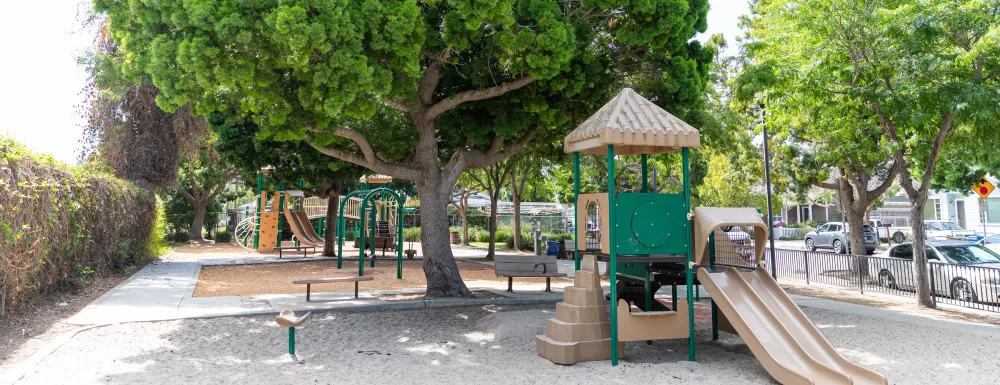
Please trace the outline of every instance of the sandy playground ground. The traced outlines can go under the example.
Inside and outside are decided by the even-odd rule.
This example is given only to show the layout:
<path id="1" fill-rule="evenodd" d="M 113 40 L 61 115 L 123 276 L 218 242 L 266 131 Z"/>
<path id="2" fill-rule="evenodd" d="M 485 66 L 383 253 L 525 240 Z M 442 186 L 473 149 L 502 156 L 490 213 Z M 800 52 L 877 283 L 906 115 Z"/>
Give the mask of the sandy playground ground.
<path id="1" fill-rule="evenodd" d="M 342 269 L 336 269 L 336 260 L 325 260 L 242 265 L 203 266 L 193 296 L 198 297 L 223 296 L 243 296 L 265 294 L 299 294 L 305 291 L 304 285 L 291 284 L 295 279 L 347 276 L 356 276 L 358 260 L 343 260 Z M 365 275 L 374 275 L 374 281 L 360 282 L 361 291 L 389 290 L 426 289 L 426 282 L 421 260 L 403 260 L 403 280 L 396 279 L 396 260 L 376 260 L 376 268 L 371 268 L 367 261 L 365 267 Z M 470 287 L 481 286 L 506 287 L 507 278 L 495 276 L 493 266 L 479 263 L 457 260 L 463 281 Z M 312 292 L 354 292 L 354 282 L 312 285 Z M 526 284 L 545 284 L 545 278 L 515 278 L 515 286 Z"/>
<path id="2" fill-rule="evenodd" d="M 534 336 L 554 313 L 554 306 L 491 306 L 370 313 L 320 313 L 298 331 L 298 351 L 306 364 L 294 365 L 285 351 L 287 334 L 268 316 L 121 324 L 84 331 L 39 364 L 18 384 L 161 384 L 172 385 L 237 383 L 242 384 L 533 384 L 775 384 L 739 337 L 723 334 L 721 341 L 711 342 L 707 320 L 698 320 L 698 362 L 688 362 L 685 340 L 658 341 L 650 346 L 640 343 L 627 343 L 621 365 L 613 368 L 608 361 L 582 363 L 572 366 L 558 366 L 535 355 Z M 1000 336 L 973 334 L 949 329 L 805 308 L 807 314 L 845 357 L 885 375 L 891 384 L 1000 384 L 995 350 Z"/>

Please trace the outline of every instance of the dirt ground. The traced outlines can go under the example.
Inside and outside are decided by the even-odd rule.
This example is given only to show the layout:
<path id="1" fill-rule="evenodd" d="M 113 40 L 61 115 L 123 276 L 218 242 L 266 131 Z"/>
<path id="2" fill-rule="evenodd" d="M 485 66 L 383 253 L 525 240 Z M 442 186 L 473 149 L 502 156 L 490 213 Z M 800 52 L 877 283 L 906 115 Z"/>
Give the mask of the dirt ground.
<path id="1" fill-rule="evenodd" d="M 9 367 L 26 359 L 57 337 L 78 327 L 64 322 L 88 304 L 138 271 L 139 267 L 128 267 L 124 274 L 112 274 L 94 277 L 82 288 L 55 292 L 33 303 L 26 309 L 0 317 L 0 373 L 4 373 Z"/>
<path id="2" fill-rule="evenodd" d="M 241 296 L 265 294 L 299 294 L 304 292 L 304 285 L 291 284 L 295 279 L 346 276 L 353 276 L 357 274 L 357 261 L 344 261 L 342 269 L 336 269 L 336 260 L 311 261 L 240 265 L 203 266 L 193 296 L 198 297 L 227 296 Z M 403 260 L 403 280 L 396 279 L 396 261 L 378 260 L 375 269 L 366 264 L 365 275 L 373 275 L 376 280 L 360 282 L 360 291 L 421 289 L 426 288 L 426 284 L 422 262 L 418 260 Z M 496 277 L 492 266 L 483 264 L 457 260 L 462 278 L 468 286 L 477 286 L 477 282 L 506 282 L 506 278 Z M 313 285 L 312 292 L 354 292 L 354 282 Z M 514 284 L 535 283 L 545 284 L 545 278 L 517 278 Z"/>
<path id="3" fill-rule="evenodd" d="M 822 286 L 804 284 L 800 282 L 783 279 L 778 282 L 787 293 L 831 300 L 912 313 L 917 313 L 941 318 L 961 320 L 1000 325 L 1000 317 L 993 317 L 942 309 L 930 309 L 918 307 L 913 299 L 896 299 L 885 296 L 880 296 Z"/>

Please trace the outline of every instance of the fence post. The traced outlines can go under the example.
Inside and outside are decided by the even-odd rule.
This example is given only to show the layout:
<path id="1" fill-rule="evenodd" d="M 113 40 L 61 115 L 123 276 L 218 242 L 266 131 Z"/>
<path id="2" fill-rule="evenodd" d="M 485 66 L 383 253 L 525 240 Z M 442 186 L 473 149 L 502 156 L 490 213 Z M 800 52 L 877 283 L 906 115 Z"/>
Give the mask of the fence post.
<path id="1" fill-rule="evenodd" d="M 803 251 L 804 262 L 805 268 L 806 280 L 808 286 L 810 283 L 809 261 L 808 258 L 808 251 Z"/>
<path id="2" fill-rule="evenodd" d="M 935 264 L 927 262 L 928 270 L 930 290 L 930 296 L 936 304 L 935 287 L 935 283 L 933 265 Z M 914 267 L 913 271 L 915 272 L 918 270 Z M 919 298 L 917 298 L 918 304 L 919 302 Z M 953 296 L 956 298 L 957 300 L 957 296 Z M 913 263 L 916 264 L 915 260 Z"/>
<path id="3" fill-rule="evenodd" d="M 858 273 L 859 282 L 859 286 L 861 294 L 864 294 L 864 284 L 863 271 L 861 265 L 862 261 L 860 257 L 851 255 L 853 256 L 852 257 L 857 259 L 858 263 L 856 264 Z"/>

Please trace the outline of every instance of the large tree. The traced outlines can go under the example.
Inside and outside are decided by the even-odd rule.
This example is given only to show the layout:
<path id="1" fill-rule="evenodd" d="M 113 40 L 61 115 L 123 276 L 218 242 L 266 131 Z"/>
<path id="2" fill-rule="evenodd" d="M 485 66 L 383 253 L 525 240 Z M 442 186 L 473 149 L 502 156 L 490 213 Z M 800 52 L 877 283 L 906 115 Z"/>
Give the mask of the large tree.
<path id="1" fill-rule="evenodd" d="M 923 211 L 940 156 L 948 146 L 979 147 L 974 141 L 948 141 L 957 136 L 973 138 L 995 135 L 995 128 L 1000 122 L 1000 21 L 1000 0 L 980 0 L 959 2 L 948 0 L 898 1 L 892 0 L 799 0 L 791 2 L 761 0 L 752 5 L 757 18 L 751 24 L 751 45 L 784 46 L 790 48 L 775 66 L 793 64 L 798 82 L 814 90 L 813 103 L 836 104 L 823 119 L 829 133 L 825 136 L 848 148 L 864 145 L 854 154 L 865 158 L 852 165 L 890 165 L 890 176 L 898 173 L 899 185 L 912 202 L 910 221 L 913 227 L 915 271 L 918 301 L 922 306 L 935 307 L 930 289 L 924 243 Z M 868 186 L 865 180 L 849 180 L 858 189 Z M 845 131 L 837 121 L 864 129 Z M 962 158 L 964 150 L 950 152 Z M 767 106 L 773 112 L 774 97 Z M 759 71 L 758 77 L 773 72 Z M 884 180 L 880 189 L 889 188 Z"/>
<path id="2" fill-rule="evenodd" d="M 196 113 L 220 112 L 248 116 L 280 140 L 304 140 L 327 155 L 414 183 L 421 201 L 421 236 L 428 296 L 467 296 L 448 242 L 447 204 L 457 178 L 466 170 L 489 166 L 515 153 L 535 137 L 564 134 L 573 121 L 581 121 L 624 85 L 630 85 L 670 111 L 677 111 L 701 97 L 706 67 L 712 53 L 692 38 L 706 27 L 707 0 L 603 1 L 518 0 L 475 2 L 464 0 L 400 0 L 249 2 L 200 0 L 143 2 L 112 0 L 94 0 L 96 10 L 109 14 L 112 33 L 127 56 L 127 74 L 148 74 L 160 91 L 156 101 L 167 110 L 190 104 Z M 350 124 L 378 113 L 394 114 L 408 121 L 405 130 L 370 130 Z M 409 144 L 403 152 L 383 150 L 399 143 Z"/>

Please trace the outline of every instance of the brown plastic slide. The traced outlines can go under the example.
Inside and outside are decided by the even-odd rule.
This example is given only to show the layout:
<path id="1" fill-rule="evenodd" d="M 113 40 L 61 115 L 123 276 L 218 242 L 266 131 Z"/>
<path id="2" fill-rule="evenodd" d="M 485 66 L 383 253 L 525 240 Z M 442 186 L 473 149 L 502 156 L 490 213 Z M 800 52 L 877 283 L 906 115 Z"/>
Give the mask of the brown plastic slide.
<path id="1" fill-rule="evenodd" d="M 296 238 L 303 244 L 316 247 L 324 247 L 324 242 L 323 238 L 319 237 L 310 224 L 307 215 L 302 211 L 292 211 L 289 203 L 284 206 L 284 214 L 286 219 Z M 285 192 L 286 196 L 286 202 L 292 197 L 301 197 L 303 192 L 290 190 Z"/>
<path id="2" fill-rule="evenodd" d="M 850 385 L 887 384 L 887 380 L 878 374 L 851 362 L 841 356 L 765 270 L 741 271 L 731 268 L 708 270 L 701 268 L 698 273 L 698 278 L 735 329 L 772 377 L 783 385 L 799 385 L 839 384 Z"/>

